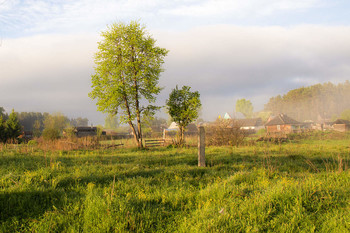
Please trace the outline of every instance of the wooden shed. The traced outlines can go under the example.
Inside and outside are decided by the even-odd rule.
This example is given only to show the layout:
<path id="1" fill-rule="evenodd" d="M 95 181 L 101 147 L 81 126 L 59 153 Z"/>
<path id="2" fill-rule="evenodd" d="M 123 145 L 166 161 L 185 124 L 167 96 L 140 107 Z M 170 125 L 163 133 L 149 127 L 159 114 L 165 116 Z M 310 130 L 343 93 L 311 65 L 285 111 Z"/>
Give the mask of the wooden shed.
<path id="1" fill-rule="evenodd" d="M 344 132 L 349 131 L 350 127 L 350 121 L 342 119 L 338 119 L 333 123 L 332 127 L 333 129 L 340 132 Z"/>

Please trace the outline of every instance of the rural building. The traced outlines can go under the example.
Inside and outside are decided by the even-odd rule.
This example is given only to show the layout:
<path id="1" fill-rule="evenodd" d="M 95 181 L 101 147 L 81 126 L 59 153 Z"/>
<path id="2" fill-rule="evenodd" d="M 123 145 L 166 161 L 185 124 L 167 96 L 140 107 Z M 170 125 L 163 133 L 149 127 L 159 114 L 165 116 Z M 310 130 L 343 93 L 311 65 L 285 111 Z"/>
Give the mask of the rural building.
<path id="1" fill-rule="evenodd" d="M 297 132 L 301 131 L 301 125 L 303 124 L 291 118 L 284 114 L 278 114 L 280 115 L 274 117 L 268 121 L 265 125 L 267 133 L 267 136 L 279 137 L 283 137 L 290 133 Z"/>
<path id="2" fill-rule="evenodd" d="M 77 137 L 95 136 L 97 135 L 97 127 L 76 127 L 75 126 L 74 131 Z"/>
<path id="3" fill-rule="evenodd" d="M 264 129 L 264 126 L 261 118 L 252 118 L 250 119 L 238 119 L 236 120 L 238 125 L 239 127 L 240 125 L 240 129 L 247 131 L 249 133 L 256 133 L 258 130 L 263 129 Z"/>
<path id="4" fill-rule="evenodd" d="M 342 119 L 338 119 L 333 123 L 332 127 L 333 129 L 340 132 L 344 132 L 349 131 L 350 127 L 350 121 Z"/>
<path id="5" fill-rule="evenodd" d="M 174 122 L 172 122 L 168 128 L 163 130 L 163 139 L 164 139 L 168 136 L 174 136 L 179 132 L 179 128 L 177 124 Z M 184 135 L 197 135 L 198 131 L 198 130 L 197 126 L 193 123 L 190 123 L 185 129 Z"/>
<path id="6" fill-rule="evenodd" d="M 74 127 L 73 129 L 73 133 L 78 137 L 97 136 L 98 127 Z M 66 135 L 67 133 L 64 129 L 63 135 Z M 107 133 L 104 131 L 102 131 L 102 135 L 104 135 Z"/>

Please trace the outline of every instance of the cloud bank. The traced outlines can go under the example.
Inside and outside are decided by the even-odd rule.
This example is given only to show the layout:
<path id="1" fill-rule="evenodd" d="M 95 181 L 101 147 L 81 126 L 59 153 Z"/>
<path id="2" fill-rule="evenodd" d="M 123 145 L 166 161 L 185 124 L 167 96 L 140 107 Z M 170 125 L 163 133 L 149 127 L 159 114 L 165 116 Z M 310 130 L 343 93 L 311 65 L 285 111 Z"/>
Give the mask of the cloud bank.
<path id="1" fill-rule="evenodd" d="M 350 27 L 334 27 L 306 25 L 291 27 L 242 27 L 226 25 L 217 25 L 196 28 L 191 30 L 179 32 L 159 30 L 151 31 L 159 46 L 169 49 L 170 53 L 166 59 L 165 70 L 160 79 L 160 84 L 165 87 L 157 101 L 159 105 L 163 105 L 173 87 L 187 85 L 200 92 L 203 106 L 202 114 L 205 119 L 210 120 L 225 112 L 232 112 L 237 98 L 249 98 L 253 103 L 256 110 L 260 110 L 270 97 L 303 86 L 330 81 L 337 83 L 350 79 Z M 82 34 L 80 35 L 45 35 L 16 39 L 9 39 L 0 49 L 0 67 L 1 73 L 0 96 L 0 106 L 4 106 L 8 111 L 14 108 L 18 111 L 46 111 L 51 112 L 60 111 L 72 117 L 85 116 L 95 123 L 103 123 L 103 115 L 96 112 L 96 107 L 87 95 L 90 90 L 90 76 L 93 72 L 93 54 L 97 48 L 98 35 L 92 34 Z"/>

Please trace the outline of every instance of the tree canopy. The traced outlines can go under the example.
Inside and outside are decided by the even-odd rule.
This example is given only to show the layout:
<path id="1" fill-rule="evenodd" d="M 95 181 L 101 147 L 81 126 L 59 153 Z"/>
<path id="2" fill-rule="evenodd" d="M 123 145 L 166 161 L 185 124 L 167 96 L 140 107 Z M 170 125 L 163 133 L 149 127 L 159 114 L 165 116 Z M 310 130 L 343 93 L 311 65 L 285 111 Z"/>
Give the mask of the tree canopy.
<path id="1" fill-rule="evenodd" d="M 16 113 L 15 113 L 13 109 L 11 113 L 9 116 L 9 117 L 6 122 L 6 131 L 7 139 L 16 140 L 21 134 L 22 128 L 18 119 L 18 117 Z"/>
<path id="2" fill-rule="evenodd" d="M 247 118 L 248 118 L 252 117 L 253 113 L 253 106 L 250 100 L 247 100 L 243 98 L 242 99 L 238 99 L 236 102 L 236 112 L 240 112 Z"/>
<path id="3" fill-rule="evenodd" d="M 299 121 L 310 120 L 320 120 L 331 119 L 332 116 L 338 116 L 345 110 L 350 108 L 350 81 L 345 81 L 347 82 L 336 84 L 330 83 L 318 84 L 306 87 L 297 88 L 290 91 L 284 95 L 280 95 L 270 98 L 269 102 L 265 106 L 265 111 L 271 111 L 274 116 L 280 113 L 284 113 L 293 118 Z"/>
<path id="4" fill-rule="evenodd" d="M 164 59 L 168 52 L 167 50 L 156 46 L 155 41 L 138 22 L 132 22 L 129 24 L 119 23 L 115 23 L 109 26 L 107 30 L 101 33 L 102 41 L 99 42 L 98 51 L 95 55 L 95 72 L 92 76 L 92 90 L 89 96 L 97 101 L 98 110 L 107 113 L 114 115 L 119 114 L 122 123 L 128 123 L 134 135 L 134 137 L 139 147 L 143 147 L 142 141 L 141 118 L 143 114 L 152 114 L 159 108 L 151 104 L 156 101 L 156 96 L 161 90 L 158 84 L 160 73 L 163 71 L 162 66 Z M 142 100 L 145 106 L 140 105 Z"/>
<path id="5" fill-rule="evenodd" d="M 184 86 L 179 90 L 177 85 L 176 88 L 170 93 L 169 98 L 166 102 L 166 107 L 169 114 L 174 122 L 176 122 L 179 127 L 180 131 L 180 143 L 183 143 L 184 139 L 184 131 L 187 126 L 198 118 L 199 112 L 201 106 L 200 95 L 198 91 L 192 92 L 190 91 L 190 87 Z"/>

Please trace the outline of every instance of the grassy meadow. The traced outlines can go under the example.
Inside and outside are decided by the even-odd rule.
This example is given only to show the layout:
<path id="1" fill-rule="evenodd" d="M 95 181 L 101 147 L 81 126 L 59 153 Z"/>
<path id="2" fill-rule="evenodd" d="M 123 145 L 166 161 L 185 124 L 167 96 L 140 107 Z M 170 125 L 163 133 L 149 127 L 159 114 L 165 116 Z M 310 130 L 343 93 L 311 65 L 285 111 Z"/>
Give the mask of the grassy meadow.
<path id="1" fill-rule="evenodd" d="M 156 148 L 141 151 L 131 148 L 116 148 L 88 150 L 43 150 L 34 146 L 20 146 L 16 147 L 0 146 L 0 232 L 350 232 L 350 138 L 310 140 L 305 139 L 279 144 L 260 142 L 249 146 L 235 147 L 210 147 L 206 149 L 206 168 L 197 168 L 197 148 Z"/>

